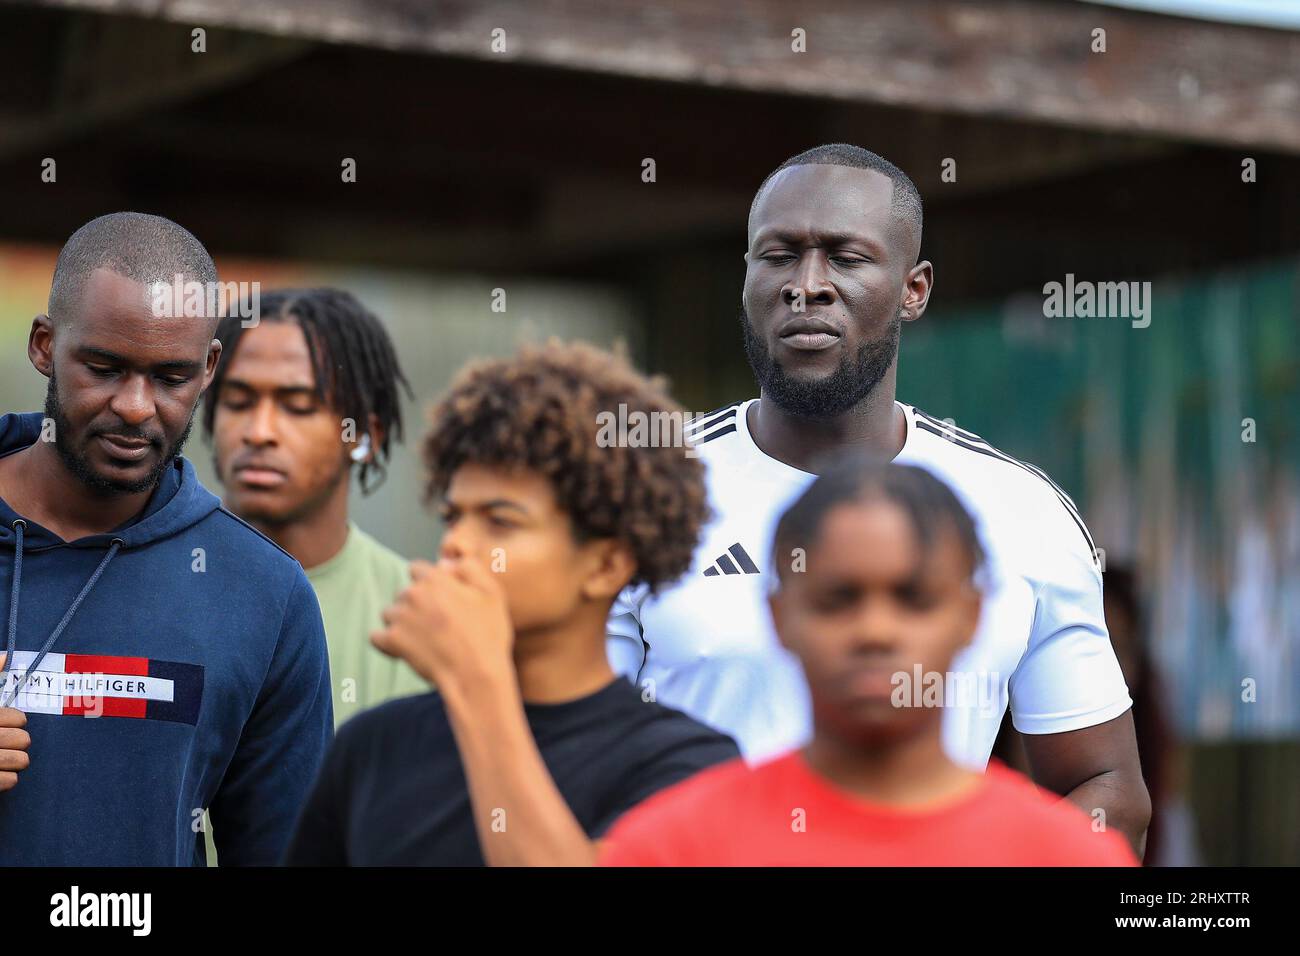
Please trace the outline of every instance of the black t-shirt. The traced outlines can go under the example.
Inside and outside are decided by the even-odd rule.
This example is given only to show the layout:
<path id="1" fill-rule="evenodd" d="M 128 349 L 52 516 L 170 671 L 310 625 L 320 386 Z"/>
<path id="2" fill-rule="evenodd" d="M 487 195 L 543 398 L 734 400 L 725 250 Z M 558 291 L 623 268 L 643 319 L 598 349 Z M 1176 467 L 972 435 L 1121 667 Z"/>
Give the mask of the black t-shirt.
<path id="1" fill-rule="evenodd" d="M 288 865 L 384 865 L 479 866 L 485 864 L 474 823 L 466 777 L 441 696 L 435 691 L 386 703 L 348 720 L 339 730 L 299 820 L 285 860 Z M 589 837 L 599 838 L 621 814 L 656 792 L 710 766 L 740 756 L 733 740 L 677 711 L 643 700 L 636 686 L 619 678 L 588 697 L 560 704 L 525 704 L 526 718 L 543 759 L 561 795 Z"/>

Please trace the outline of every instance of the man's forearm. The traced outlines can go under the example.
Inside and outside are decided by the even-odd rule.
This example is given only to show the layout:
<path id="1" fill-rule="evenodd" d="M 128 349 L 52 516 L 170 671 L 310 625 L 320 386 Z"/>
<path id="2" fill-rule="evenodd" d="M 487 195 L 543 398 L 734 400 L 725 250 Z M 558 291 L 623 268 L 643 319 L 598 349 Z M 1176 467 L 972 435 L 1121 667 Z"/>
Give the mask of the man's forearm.
<path id="1" fill-rule="evenodd" d="M 1132 717 L 1131 709 L 1108 722 L 1075 730 L 1052 734 L 1025 734 L 1022 738 L 1034 782 L 1045 790 L 1063 795 L 1082 809 L 1097 823 L 1099 809 L 1105 813 L 1100 819 L 1105 828 L 1122 832 L 1140 859 L 1145 843 L 1145 835 L 1151 813 L 1150 798 L 1143 778 Z"/>
<path id="2" fill-rule="evenodd" d="M 444 692 L 451 724 L 457 742 L 468 783 L 476 828 L 486 863 L 496 866 L 584 866 L 595 864 L 596 848 L 578 823 L 550 775 L 529 729 L 513 673 L 502 679 L 481 682 L 471 690 Z"/>
<path id="3" fill-rule="evenodd" d="M 1104 813 L 1103 821 L 1105 828 L 1118 831 L 1128 840 L 1139 860 L 1144 855 L 1147 828 L 1149 824 L 1151 812 L 1150 800 L 1145 784 L 1140 777 L 1135 782 L 1127 779 L 1125 774 L 1115 771 L 1101 774 L 1086 781 L 1069 792 L 1066 798 L 1084 810 L 1095 822 L 1098 818 L 1096 811 L 1100 808 Z"/>

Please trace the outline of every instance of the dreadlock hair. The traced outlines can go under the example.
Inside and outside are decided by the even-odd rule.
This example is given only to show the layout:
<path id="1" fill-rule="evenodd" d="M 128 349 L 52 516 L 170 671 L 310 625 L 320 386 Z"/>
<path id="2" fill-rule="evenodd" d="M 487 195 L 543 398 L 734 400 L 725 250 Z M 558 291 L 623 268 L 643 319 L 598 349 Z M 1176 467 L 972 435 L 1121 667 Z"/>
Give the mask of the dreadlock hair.
<path id="1" fill-rule="evenodd" d="M 443 497 L 456 470 L 466 464 L 530 471 L 548 480 L 578 542 L 609 537 L 627 544 L 637 564 L 631 583 L 646 583 L 651 593 L 688 571 L 700 530 L 709 517 L 703 466 L 684 446 L 601 444 L 601 414 L 613 414 L 623 405 L 654 420 L 659 415 L 686 415 L 668 395 L 662 378 L 645 378 L 622 357 L 584 344 L 565 344 L 553 339 L 541 346 L 526 346 L 511 358 L 484 360 L 465 367 L 429 414 L 432 428 L 424 444 L 424 460 L 429 472 L 426 501 Z"/>
<path id="2" fill-rule="evenodd" d="M 392 341 L 380 321 L 346 290 L 327 288 L 274 290 L 261 295 L 259 321 L 296 322 L 302 330 L 310 354 L 318 397 L 346 419 L 352 419 L 360 433 L 368 433 L 372 414 L 383 436 L 371 459 L 360 464 L 359 479 L 363 494 L 369 494 L 384 481 L 392 441 L 402 441 L 401 391 L 413 400 L 411 388 L 401 369 Z M 246 330 L 240 317 L 252 311 L 247 307 L 222 318 L 215 333 L 223 349 L 205 400 L 202 425 L 207 436 L 212 434 L 218 397 L 231 361 Z"/>
<path id="3" fill-rule="evenodd" d="M 923 559 L 927 558 L 944 530 L 951 530 L 968 558 L 972 579 L 984 565 L 985 556 L 973 519 L 948 486 L 926 470 L 915 466 L 895 464 L 880 456 L 856 450 L 835 453 L 819 463 L 820 475 L 785 512 L 778 521 L 773 540 L 773 564 L 780 576 L 786 561 L 782 558 L 795 548 L 812 549 L 828 512 L 841 504 L 883 501 L 896 505 L 904 512 L 917 538 Z"/>

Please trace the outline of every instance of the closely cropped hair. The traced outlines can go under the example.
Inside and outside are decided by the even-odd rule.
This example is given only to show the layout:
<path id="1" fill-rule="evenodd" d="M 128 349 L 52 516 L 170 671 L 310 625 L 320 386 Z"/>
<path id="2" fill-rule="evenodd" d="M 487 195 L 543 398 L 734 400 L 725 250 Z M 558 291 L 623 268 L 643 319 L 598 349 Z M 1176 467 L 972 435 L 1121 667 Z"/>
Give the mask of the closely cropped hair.
<path id="1" fill-rule="evenodd" d="M 179 274 L 189 280 L 205 283 L 216 283 L 217 272 L 210 254 L 198 239 L 178 224 L 161 216 L 132 212 L 118 212 L 97 217 L 77 229 L 64 245 L 57 259 L 47 309 L 48 315 L 56 322 L 63 321 L 78 307 L 85 281 L 96 268 L 105 267 L 142 285 L 158 281 L 169 283 Z"/>
<path id="2" fill-rule="evenodd" d="M 441 499 L 457 469 L 466 464 L 531 471 L 548 480 L 579 541 L 610 537 L 627 543 L 638 567 L 631 582 L 647 584 L 652 592 L 688 571 L 700 530 L 709 517 L 702 464 L 682 447 L 626 447 L 624 443 L 604 448 L 597 442 L 601 413 L 619 414 L 620 404 L 631 412 L 686 414 L 668 395 L 663 379 L 642 376 L 625 359 L 590 346 L 555 341 L 523 348 L 512 358 L 480 361 L 465 368 L 430 413 L 431 431 L 424 443 L 424 459 L 429 472 L 426 499 Z"/>
<path id="3" fill-rule="evenodd" d="M 891 205 L 896 217 L 910 224 L 919 245 L 923 230 L 923 201 L 915 184 L 899 167 L 875 153 L 852 144 L 834 143 L 814 147 L 787 159 L 766 177 L 757 191 L 751 204 L 750 215 L 772 179 L 784 169 L 804 165 L 837 165 L 872 170 L 889 177 L 893 184 Z"/>

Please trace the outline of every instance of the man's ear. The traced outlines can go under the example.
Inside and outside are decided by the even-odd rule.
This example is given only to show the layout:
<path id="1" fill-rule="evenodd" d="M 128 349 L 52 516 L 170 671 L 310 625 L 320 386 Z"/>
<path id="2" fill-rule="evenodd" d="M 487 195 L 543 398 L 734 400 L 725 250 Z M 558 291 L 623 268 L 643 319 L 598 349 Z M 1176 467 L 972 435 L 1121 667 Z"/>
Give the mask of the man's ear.
<path id="1" fill-rule="evenodd" d="M 46 314 L 40 314 L 34 318 L 29 334 L 28 355 L 33 367 L 44 376 L 49 378 L 53 372 L 54 331 L 52 322 Z"/>
<path id="2" fill-rule="evenodd" d="M 219 361 L 223 346 L 219 339 L 213 338 L 210 343 L 209 351 L 207 355 L 203 384 L 201 393 L 206 392 L 211 384 L 215 374 L 215 369 Z"/>
<path id="3" fill-rule="evenodd" d="M 914 321 L 922 316 L 927 306 L 933 286 L 933 266 L 927 259 L 919 262 L 910 270 L 906 280 L 905 290 L 901 308 L 903 321 Z"/>
<path id="4" fill-rule="evenodd" d="M 630 582 L 637 569 L 636 559 L 626 544 L 613 539 L 601 539 L 588 542 L 584 547 L 589 548 L 593 567 L 582 584 L 582 595 L 591 600 L 613 600 Z"/>

